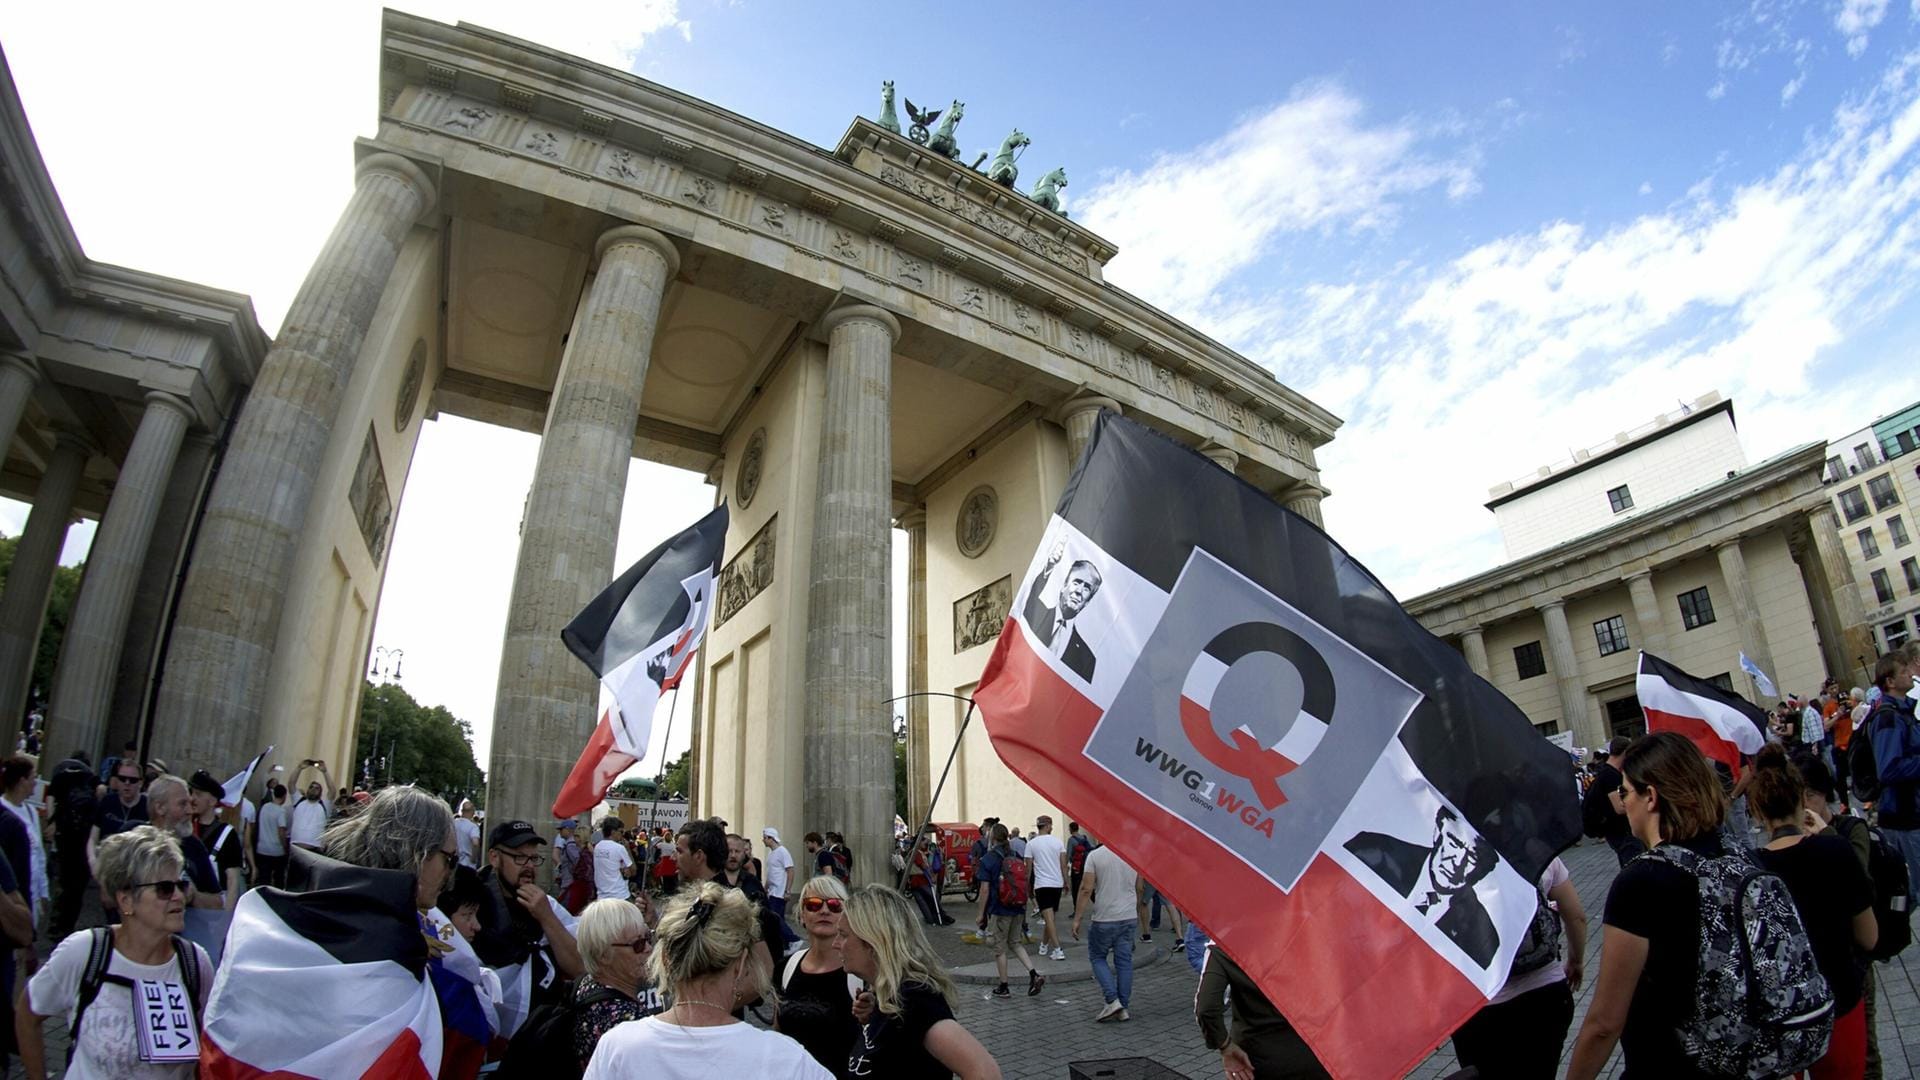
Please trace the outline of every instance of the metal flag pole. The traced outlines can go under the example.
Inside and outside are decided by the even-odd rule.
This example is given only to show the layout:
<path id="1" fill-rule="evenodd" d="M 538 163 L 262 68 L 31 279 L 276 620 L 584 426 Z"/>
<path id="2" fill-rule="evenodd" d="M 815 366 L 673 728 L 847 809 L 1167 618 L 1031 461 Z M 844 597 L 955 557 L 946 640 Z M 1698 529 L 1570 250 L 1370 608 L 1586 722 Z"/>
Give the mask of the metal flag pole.
<path id="1" fill-rule="evenodd" d="M 957 733 L 941 776 L 927 805 L 925 820 L 909 835 L 909 853 L 931 823 L 933 808 L 937 803 L 939 795 L 943 790 L 967 728 L 977 706 L 973 698 L 945 692 L 921 691 L 886 699 L 882 704 L 889 704 L 914 697 L 943 696 L 966 702 L 969 706 Z M 908 857 L 896 887 L 903 890 L 912 866 L 912 859 Z"/>

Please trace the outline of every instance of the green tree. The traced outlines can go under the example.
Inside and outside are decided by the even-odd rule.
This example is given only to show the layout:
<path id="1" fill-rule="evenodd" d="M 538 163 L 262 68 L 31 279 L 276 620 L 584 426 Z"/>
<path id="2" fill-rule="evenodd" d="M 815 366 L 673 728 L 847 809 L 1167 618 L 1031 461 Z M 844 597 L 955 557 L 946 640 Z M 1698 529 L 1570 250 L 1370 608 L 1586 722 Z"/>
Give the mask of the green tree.
<path id="1" fill-rule="evenodd" d="M 84 572 L 84 563 L 71 567 L 57 567 L 52 585 L 46 618 L 37 648 L 27 702 L 29 707 L 46 702 L 50 695 L 52 680 L 67 624 Z M 4 587 L 19 538 L 0 538 L 0 588 Z M 7 731 L 14 730 L 23 717 L 5 718 L 4 725 Z"/>
<path id="2" fill-rule="evenodd" d="M 690 790 L 691 749 L 666 766 L 661 788 L 672 797 L 686 797 Z"/>
<path id="3" fill-rule="evenodd" d="M 355 778 L 369 778 L 375 786 L 393 783 L 412 783 L 454 801 L 461 797 L 472 797 L 477 806 L 484 807 L 484 774 L 473 757 L 471 725 L 466 721 L 455 717 L 443 706 L 423 706 L 397 684 L 364 684 L 355 763 Z"/>

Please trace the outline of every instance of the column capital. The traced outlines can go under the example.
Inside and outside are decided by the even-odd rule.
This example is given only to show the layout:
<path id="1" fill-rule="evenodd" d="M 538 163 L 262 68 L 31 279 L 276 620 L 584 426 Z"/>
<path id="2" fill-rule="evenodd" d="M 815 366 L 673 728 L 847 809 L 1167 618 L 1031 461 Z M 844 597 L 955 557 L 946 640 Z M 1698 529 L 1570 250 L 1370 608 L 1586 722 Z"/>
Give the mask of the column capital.
<path id="1" fill-rule="evenodd" d="M 1198 452 L 1223 469 L 1231 473 L 1235 471 L 1240 457 L 1237 451 L 1209 440 L 1197 448 Z"/>
<path id="2" fill-rule="evenodd" d="M 85 460 L 99 453 L 98 444 L 85 432 L 76 428 L 61 426 L 55 428 L 55 450 L 70 449 L 80 453 Z"/>
<path id="3" fill-rule="evenodd" d="M 1560 597 L 1550 597 L 1534 601 L 1535 610 L 1544 614 L 1550 611 L 1556 611 L 1564 614 L 1566 603 L 1565 599 Z"/>
<path id="4" fill-rule="evenodd" d="M 916 529 L 925 529 L 927 522 L 927 513 L 924 506 L 916 506 L 899 515 L 896 522 L 898 528 L 909 531 Z"/>
<path id="5" fill-rule="evenodd" d="M 832 310 L 821 318 L 818 325 L 819 332 L 824 336 L 830 337 L 835 329 L 844 323 L 858 321 L 872 322 L 883 327 L 888 331 L 890 340 L 897 342 L 902 332 L 899 322 L 894 315 L 877 306 L 865 304 L 853 304 Z"/>
<path id="6" fill-rule="evenodd" d="M 1064 425 L 1071 418 L 1087 412 L 1111 411 L 1118 415 L 1124 412 L 1119 402 L 1107 396 L 1091 393 L 1079 393 L 1063 401 L 1054 408 L 1053 415 L 1055 421 Z"/>
<path id="7" fill-rule="evenodd" d="M 1471 637 L 1476 637 L 1484 639 L 1486 627 L 1483 625 L 1476 625 L 1463 630 L 1461 633 L 1462 638 Z"/>
<path id="8" fill-rule="evenodd" d="M 669 280 L 677 274 L 681 263 L 680 253 L 670 238 L 654 229 L 637 225 L 623 225 L 608 230 L 599 237 L 595 244 L 594 259 L 596 267 L 603 264 L 609 252 L 615 247 L 628 244 L 643 245 L 653 250 L 667 264 Z"/>
<path id="9" fill-rule="evenodd" d="M 164 391 L 153 390 L 146 393 L 145 400 L 148 407 L 159 406 L 169 407 L 181 414 L 190 425 L 198 422 L 198 415 L 192 404 L 180 396 Z"/>
<path id="10" fill-rule="evenodd" d="M 1644 566 L 1623 574 L 1621 580 L 1631 582 L 1637 580 L 1650 580 L 1653 570 L 1651 566 Z"/>
<path id="11" fill-rule="evenodd" d="M 398 177 L 415 188 L 422 198 L 422 213 L 436 204 L 438 195 L 435 185 L 423 170 L 413 162 L 397 154 L 389 152 L 377 152 L 360 159 L 355 165 L 355 181 L 357 185 L 373 174 L 382 173 Z"/>
<path id="12" fill-rule="evenodd" d="M 40 369 L 31 357 L 23 353 L 11 352 L 0 352 L 0 368 L 10 368 L 18 371 L 30 378 L 36 384 L 40 381 L 41 375 Z"/>
<path id="13" fill-rule="evenodd" d="M 717 487 L 722 483 L 726 461 L 724 454 L 715 457 L 713 462 L 705 473 L 704 480 L 708 485 Z"/>

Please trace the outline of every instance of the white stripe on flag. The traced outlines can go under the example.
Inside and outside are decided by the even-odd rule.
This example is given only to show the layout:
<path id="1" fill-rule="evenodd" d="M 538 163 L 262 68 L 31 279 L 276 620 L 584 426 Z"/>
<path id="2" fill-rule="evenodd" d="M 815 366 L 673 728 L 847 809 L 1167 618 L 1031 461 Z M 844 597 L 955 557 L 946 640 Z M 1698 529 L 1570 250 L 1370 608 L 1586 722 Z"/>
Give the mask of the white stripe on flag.
<path id="1" fill-rule="evenodd" d="M 1702 720 L 1722 738 L 1744 754 L 1756 754 L 1764 743 L 1764 736 L 1750 718 L 1738 710 L 1724 703 L 1682 690 L 1655 674 L 1643 673 L 1636 678 L 1636 694 L 1642 708 Z"/>

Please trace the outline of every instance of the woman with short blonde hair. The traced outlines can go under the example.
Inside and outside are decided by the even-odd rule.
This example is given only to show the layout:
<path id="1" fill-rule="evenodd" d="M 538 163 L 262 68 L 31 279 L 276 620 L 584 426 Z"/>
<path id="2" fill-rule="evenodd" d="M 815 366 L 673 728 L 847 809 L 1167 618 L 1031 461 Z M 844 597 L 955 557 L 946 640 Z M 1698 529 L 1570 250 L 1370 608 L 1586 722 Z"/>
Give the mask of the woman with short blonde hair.
<path id="1" fill-rule="evenodd" d="M 775 1028 L 799 1042 L 818 1063 L 836 1073 L 845 1069 L 860 1028 L 851 1015 L 854 1000 L 860 988 L 859 980 L 845 970 L 841 943 L 845 932 L 844 911 L 849 895 L 844 884 L 831 874 L 809 878 L 800 891 L 798 909 L 806 946 L 788 954 L 777 981 L 780 1003 Z"/>
<path id="2" fill-rule="evenodd" d="M 589 1060 L 603 1035 L 619 1024 L 662 1012 L 661 993 L 650 984 L 648 969 L 656 941 L 641 909 L 631 901 L 608 898 L 590 903 L 580 915 L 575 938 L 586 972 L 574 987 L 575 1018 L 573 1047 L 581 1067 Z"/>
<path id="3" fill-rule="evenodd" d="M 925 936 L 918 918 L 904 895 L 880 885 L 865 885 L 852 891 L 845 910 L 847 932 L 842 946 L 847 970 L 865 981 L 870 989 L 860 994 L 853 1013 L 862 1026 L 846 1071 L 852 1075 L 895 1076 L 929 1078 L 960 1076 L 965 1080 L 997 1080 L 1002 1075 L 990 1052 L 952 1016 L 955 986 Z"/>

